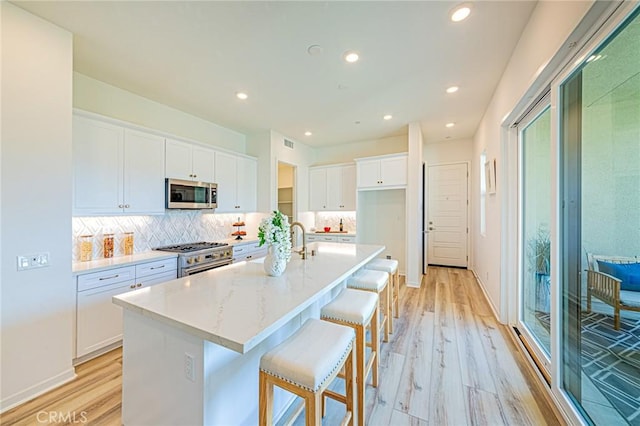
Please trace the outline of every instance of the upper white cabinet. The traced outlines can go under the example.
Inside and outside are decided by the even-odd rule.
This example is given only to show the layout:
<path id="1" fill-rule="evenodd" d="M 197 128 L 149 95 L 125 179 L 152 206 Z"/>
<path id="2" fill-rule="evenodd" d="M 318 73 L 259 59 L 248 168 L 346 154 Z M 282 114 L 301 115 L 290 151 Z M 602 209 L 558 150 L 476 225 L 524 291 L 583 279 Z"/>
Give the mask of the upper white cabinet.
<path id="1" fill-rule="evenodd" d="M 214 182 L 214 150 L 188 143 L 167 139 L 165 149 L 166 153 L 165 174 L 166 178 L 173 178 L 187 180 L 206 182 Z"/>
<path id="2" fill-rule="evenodd" d="M 217 205 L 216 212 L 251 212 L 256 211 L 257 205 L 257 161 L 253 159 L 220 152 L 216 152 L 215 159 L 215 177 L 214 182 L 218 184 L 217 195 Z"/>
<path id="3" fill-rule="evenodd" d="M 357 169 L 357 190 L 363 190 L 405 188 L 407 184 L 407 154 L 396 154 L 383 156 L 356 159 Z"/>
<path id="4" fill-rule="evenodd" d="M 310 210 L 315 211 L 338 211 L 343 210 L 348 211 L 352 211 L 356 209 L 356 169 L 354 165 L 338 165 L 330 166 L 314 167 L 310 168 Z"/>
<path id="5" fill-rule="evenodd" d="M 91 118 L 73 115 L 73 215 L 95 215 L 125 213 L 130 214 L 155 214 L 164 212 L 164 138 L 151 134 L 126 128 Z"/>

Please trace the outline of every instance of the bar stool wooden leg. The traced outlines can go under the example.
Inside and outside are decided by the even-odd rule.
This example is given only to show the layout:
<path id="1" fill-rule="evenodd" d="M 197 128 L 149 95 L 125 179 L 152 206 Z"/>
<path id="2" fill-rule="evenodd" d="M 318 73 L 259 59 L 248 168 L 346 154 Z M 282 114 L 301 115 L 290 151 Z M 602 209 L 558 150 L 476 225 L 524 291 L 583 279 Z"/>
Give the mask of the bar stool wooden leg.
<path id="1" fill-rule="evenodd" d="M 353 426 L 356 419 L 356 414 L 354 405 L 356 388 L 355 390 L 356 381 L 355 360 L 356 362 L 353 349 L 349 354 L 345 363 L 345 367 L 346 409 L 347 413 L 351 413 L 350 418 L 346 419 L 346 424 Z"/>
<path id="2" fill-rule="evenodd" d="M 384 335 L 383 342 L 389 342 L 389 336 L 391 328 L 392 316 L 390 313 L 391 304 L 390 293 L 390 287 L 388 282 L 382 293 L 380 300 L 382 305 L 381 309 L 384 313 L 385 317 L 384 324 Z"/>
<path id="3" fill-rule="evenodd" d="M 389 294 L 389 303 L 388 316 L 389 314 L 388 325 L 389 333 L 392 334 L 393 332 L 393 317 L 394 319 L 393 310 L 393 303 L 395 292 L 395 285 L 393 279 L 393 274 L 388 274 L 389 277 L 387 285 L 387 289 Z"/>
<path id="4" fill-rule="evenodd" d="M 375 357 L 373 360 L 372 371 L 372 383 L 373 387 L 378 387 L 378 377 L 379 361 L 380 351 L 379 328 L 379 314 L 377 308 L 372 318 L 371 323 L 371 336 L 372 354 L 373 352 Z"/>
<path id="5" fill-rule="evenodd" d="M 265 374 L 261 373 L 259 375 L 259 426 L 271 426 L 273 419 L 273 402 L 274 384 L 268 380 L 268 378 Z"/>
<path id="6" fill-rule="evenodd" d="M 400 291 L 399 272 L 397 268 L 396 270 L 394 276 L 395 287 L 396 291 L 394 299 L 395 305 L 395 317 L 399 319 L 399 297 Z"/>

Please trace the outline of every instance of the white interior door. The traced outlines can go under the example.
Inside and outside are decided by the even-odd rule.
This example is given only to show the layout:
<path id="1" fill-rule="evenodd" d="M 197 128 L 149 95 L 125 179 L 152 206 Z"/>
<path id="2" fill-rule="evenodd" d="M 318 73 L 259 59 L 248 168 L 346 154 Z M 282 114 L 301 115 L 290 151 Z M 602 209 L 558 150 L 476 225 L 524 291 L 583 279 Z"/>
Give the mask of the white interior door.
<path id="1" fill-rule="evenodd" d="M 464 267 L 468 267 L 468 222 L 468 171 L 466 162 L 446 165 L 436 165 L 428 167 L 428 215 L 427 228 L 429 232 L 428 239 L 428 254 L 429 264 L 438 265 Z"/>

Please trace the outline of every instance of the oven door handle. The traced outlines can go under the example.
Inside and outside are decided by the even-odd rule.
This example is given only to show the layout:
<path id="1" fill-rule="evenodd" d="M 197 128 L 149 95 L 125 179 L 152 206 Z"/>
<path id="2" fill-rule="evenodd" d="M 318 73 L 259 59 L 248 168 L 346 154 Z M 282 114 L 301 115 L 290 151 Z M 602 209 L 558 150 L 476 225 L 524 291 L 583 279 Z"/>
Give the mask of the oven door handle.
<path id="1" fill-rule="evenodd" d="M 182 270 L 182 276 L 192 275 L 196 273 L 201 272 L 230 264 L 231 264 L 231 260 L 228 260 L 221 262 L 204 264 L 204 265 L 187 268 Z"/>

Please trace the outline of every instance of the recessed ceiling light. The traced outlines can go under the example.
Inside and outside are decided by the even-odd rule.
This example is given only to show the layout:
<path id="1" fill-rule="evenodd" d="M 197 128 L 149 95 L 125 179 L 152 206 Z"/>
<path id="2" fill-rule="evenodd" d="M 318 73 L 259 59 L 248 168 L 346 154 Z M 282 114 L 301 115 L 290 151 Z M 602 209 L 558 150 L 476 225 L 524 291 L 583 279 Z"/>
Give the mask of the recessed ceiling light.
<path id="1" fill-rule="evenodd" d="M 305 131 L 304 135 L 307 136 L 311 136 L 312 134 L 312 132 L 310 131 Z"/>
<path id="2" fill-rule="evenodd" d="M 457 86 L 452 86 L 448 88 L 447 87 L 446 92 L 450 94 L 453 93 L 457 92 L 459 89 L 459 87 Z"/>
<path id="3" fill-rule="evenodd" d="M 322 46 L 318 45 L 312 45 L 308 47 L 307 51 L 309 55 L 314 56 L 318 56 L 322 54 L 324 50 Z"/>
<path id="4" fill-rule="evenodd" d="M 358 61 L 359 59 L 359 54 L 353 51 L 346 51 L 344 55 L 344 60 L 349 63 L 353 63 Z"/>
<path id="5" fill-rule="evenodd" d="M 383 116 L 383 119 L 386 120 L 390 120 L 394 117 L 390 114 L 387 114 Z"/>
<path id="6" fill-rule="evenodd" d="M 454 127 L 455 125 L 455 123 L 451 122 L 447 123 L 445 126 L 448 128 Z"/>
<path id="7" fill-rule="evenodd" d="M 248 97 L 248 95 L 246 93 L 242 92 L 237 92 L 236 95 L 237 98 L 242 100 L 246 100 Z"/>
<path id="8" fill-rule="evenodd" d="M 455 22 L 459 22 L 464 20 L 470 15 L 471 11 L 471 5 L 467 3 L 463 3 L 455 8 L 451 11 L 450 16 L 451 21 Z"/>

